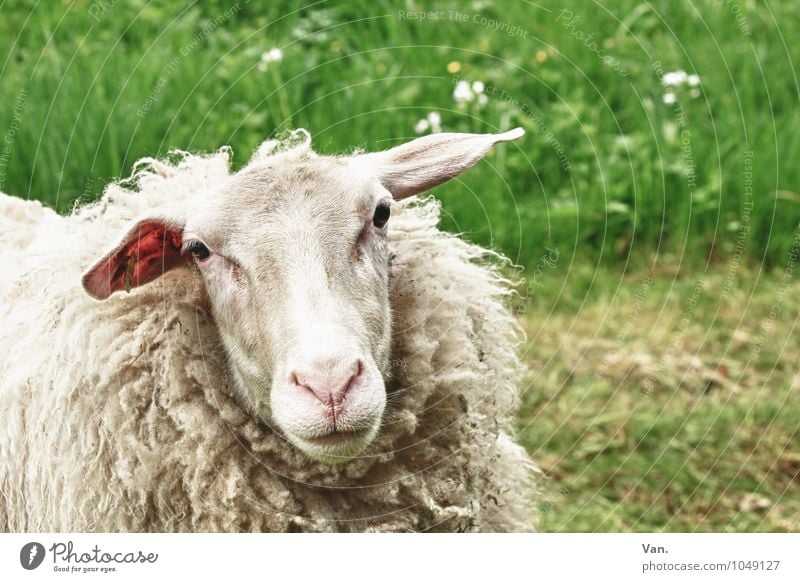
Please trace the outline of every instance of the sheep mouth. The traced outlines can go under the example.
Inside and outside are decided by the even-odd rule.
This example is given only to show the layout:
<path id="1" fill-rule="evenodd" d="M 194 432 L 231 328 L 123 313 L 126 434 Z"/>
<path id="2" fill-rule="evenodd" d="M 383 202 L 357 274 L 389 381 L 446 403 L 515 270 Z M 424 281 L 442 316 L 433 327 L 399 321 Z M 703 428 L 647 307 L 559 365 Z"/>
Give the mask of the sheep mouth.
<path id="1" fill-rule="evenodd" d="M 346 444 L 355 440 L 359 440 L 363 439 L 369 435 L 370 430 L 365 429 L 350 431 L 333 431 L 324 435 L 312 437 L 308 437 L 304 439 L 309 443 L 317 446 L 321 446 L 325 447 Z"/>
<path id="2" fill-rule="evenodd" d="M 351 460 L 358 456 L 373 440 L 377 431 L 376 427 L 370 430 L 369 428 L 350 431 L 332 431 L 326 434 L 312 437 L 291 438 L 296 446 L 306 455 L 316 460 L 329 464 L 337 464 Z"/>

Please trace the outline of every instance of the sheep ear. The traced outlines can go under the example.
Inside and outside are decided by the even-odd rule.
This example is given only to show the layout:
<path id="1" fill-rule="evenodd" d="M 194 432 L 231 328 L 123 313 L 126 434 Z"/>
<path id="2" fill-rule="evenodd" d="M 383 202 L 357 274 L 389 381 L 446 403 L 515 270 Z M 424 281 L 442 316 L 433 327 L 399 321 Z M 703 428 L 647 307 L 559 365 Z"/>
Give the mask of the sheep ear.
<path id="1" fill-rule="evenodd" d="M 181 253 L 183 238 L 184 221 L 173 216 L 156 214 L 143 217 L 135 221 L 133 225 L 122 237 L 114 248 L 103 256 L 85 272 L 82 278 L 83 287 L 90 296 L 101 300 L 106 299 L 113 293 L 124 289 L 129 292 L 133 288 L 151 282 L 166 272 L 183 263 L 184 259 Z"/>
<path id="2" fill-rule="evenodd" d="M 383 186 L 398 200 L 433 188 L 459 175 L 480 161 L 494 144 L 514 140 L 524 135 L 524 130 L 519 127 L 504 133 L 492 134 L 441 133 L 423 137 L 386 151 L 366 154 L 359 156 L 378 177 Z"/>

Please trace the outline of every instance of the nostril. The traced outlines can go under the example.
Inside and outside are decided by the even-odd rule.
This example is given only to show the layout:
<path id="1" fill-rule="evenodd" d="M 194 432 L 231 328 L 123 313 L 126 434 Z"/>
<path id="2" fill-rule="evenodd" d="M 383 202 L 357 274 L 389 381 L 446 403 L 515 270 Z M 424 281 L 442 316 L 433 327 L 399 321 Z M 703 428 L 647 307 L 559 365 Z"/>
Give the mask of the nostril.
<path id="1" fill-rule="evenodd" d="M 309 375 L 302 375 L 302 380 L 300 375 L 296 372 L 292 372 L 290 375 L 290 384 L 294 385 L 303 390 L 309 392 L 320 401 L 324 403 L 328 402 L 328 394 L 324 387 L 320 387 Z"/>
<path id="2" fill-rule="evenodd" d="M 339 389 L 333 393 L 334 400 L 338 403 L 343 400 L 347 393 L 360 377 L 363 370 L 363 362 L 359 359 L 350 370 L 350 373 L 345 382 L 342 383 Z"/>

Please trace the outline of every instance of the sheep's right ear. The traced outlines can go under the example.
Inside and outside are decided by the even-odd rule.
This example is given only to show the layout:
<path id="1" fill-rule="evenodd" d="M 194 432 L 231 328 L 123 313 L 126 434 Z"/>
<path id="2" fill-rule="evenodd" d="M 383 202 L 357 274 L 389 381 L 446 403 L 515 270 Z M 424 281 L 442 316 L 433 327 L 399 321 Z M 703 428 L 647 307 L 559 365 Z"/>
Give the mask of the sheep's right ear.
<path id="1" fill-rule="evenodd" d="M 122 237 L 114 248 L 103 256 L 85 272 L 82 278 L 83 287 L 90 296 L 101 300 L 106 299 L 113 293 L 124 289 L 129 292 L 133 288 L 148 283 L 175 267 L 185 262 L 181 253 L 184 223 L 182 219 L 162 214 L 154 214 L 139 218 Z"/>
<path id="2" fill-rule="evenodd" d="M 376 175 L 383 186 L 398 200 L 430 189 L 455 177 L 470 168 L 483 158 L 492 146 L 497 143 L 515 140 L 524 135 L 524 130 L 519 127 L 503 133 L 497 134 L 440 133 L 422 137 L 386 151 L 357 155 L 358 162 L 366 166 L 370 172 Z"/>

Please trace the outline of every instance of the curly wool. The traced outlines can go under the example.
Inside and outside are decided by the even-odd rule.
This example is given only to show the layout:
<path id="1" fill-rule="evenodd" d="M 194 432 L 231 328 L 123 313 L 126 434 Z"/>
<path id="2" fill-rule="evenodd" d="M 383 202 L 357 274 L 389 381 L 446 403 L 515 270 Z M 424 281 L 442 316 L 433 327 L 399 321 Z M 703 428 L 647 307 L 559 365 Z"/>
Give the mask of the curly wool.
<path id="1" fill-rule="evenodd" d="M 179 199 L 230 176 L 228 151 L 204 157 L 184 154 L 176 162 L 144 161 L 128 183 L 111 184 L 100 201 L 63 218 L 36 203 L 0 195 L 0 320 L 0 531 L 530 531 L 533 527 L 534 466 L 511 434 L 522 368 L 516 352 L 522 335 L 505 304 L 510 285 L 498 274 L 496 255 L 438 230 L 439 204 L 432 200 L 397 203 L 391 222 L 391 302 L 394 320 L 391 378 L 387 381 L 388 404 L 380 435 L 360 458 L 337 466 L 312 461 L 288 444 L 278 432 L 251 417 L 237 401 L 227 376 L 225 357 L 198 273 L 177 268 L 154 283 L 99 303 L 87 297 L 80 285 L 81 273 L 135 215 L 166 201 Z"/>

